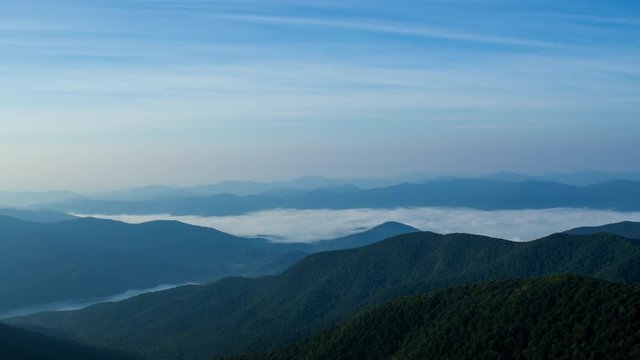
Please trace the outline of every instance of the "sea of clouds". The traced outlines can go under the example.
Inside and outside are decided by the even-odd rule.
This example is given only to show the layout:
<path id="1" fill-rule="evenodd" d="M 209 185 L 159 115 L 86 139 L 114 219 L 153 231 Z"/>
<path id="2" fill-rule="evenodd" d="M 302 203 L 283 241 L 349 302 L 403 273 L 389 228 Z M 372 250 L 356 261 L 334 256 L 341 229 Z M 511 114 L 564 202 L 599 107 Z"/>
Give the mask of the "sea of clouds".
<path id="1" fill-rule="evenodd" d="M 423 230 L 441 233 L 463 232 L 490 236 L 517 241 L 533 240 L 555 232 L 561 232 L 575 227 L 600 225 L 622 221 L 640 221 L 640 212 L 621 212 L 604 210 L 570 209 L 563 208 L 534 210 L 513 210 L 491 211 L 457 208 L 434 208 L 424 207 L 418 208 L 325 210 L 305 210 L 283 209 L 255 212 L 237 216 L 176 216 L 164 214 L 154 215 L 90 215 L 94 217 L 112 219 L 132 223 L 140 223 L 155 220 L 177 220 L 185 223 L 213 228 L 239 236 L 252 237 L 257 236 L 266 237 L 279 242 L 309 242 L 325 239 L 329 239 L 368 229 L 387 221 L 397 221 Z"/>

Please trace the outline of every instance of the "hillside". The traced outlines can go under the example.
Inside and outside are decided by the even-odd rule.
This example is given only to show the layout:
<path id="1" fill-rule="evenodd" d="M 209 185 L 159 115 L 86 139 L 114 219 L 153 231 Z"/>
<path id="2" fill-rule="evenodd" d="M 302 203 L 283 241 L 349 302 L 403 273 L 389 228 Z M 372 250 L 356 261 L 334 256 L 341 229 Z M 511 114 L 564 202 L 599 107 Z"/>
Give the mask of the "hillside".
<path id="1" fill-rule="evenodd" d="M 6 311 L 40 304 L 113 295 L 127 290 L 151 288 L 161 284 L 175 284 L 214 279 L 234 274 L 257 276 L 279 273 L 308 254 L 330 248 L 346 248 L 376 242 L 397 234 L 416 231 L 416 229 L 397 223 L 386 223 L 369 230 L 334 240 L 321 241 L 321 245 L 307 244 L 277 244 L 261 239 L 240 238 L 212 229 L 168 221 L 158 221 L 135 225 L 112 221 L 87 218 L 53 223 L 34 223 L 0 216 L 0 291 L 3 295 L 0 299 L 0 318 L 7 315 Z"/>
<path id="2" fill-rule="evenodd" d="M 600 233 L 608 233 L 617 235 L 633 239 L 640 239 L 640 222 L 635 222 L 627 221 L 623 222 L 599 226 L 589 227 L 581 227 L 573 229 L 567 231 L 568 234 L 584 235 Z"/>
<path id="3" fill-rule="evenodd" d="M 143 295 L 120 303 L 97 305 L 81 311 L 43 314 L 17 319 L 17 323 L 39 326 L 71 334 L 86 342 L 137 353 L 155 359 L 198 359 L 209 356 L 259 352 L 292 343 L 353 316 L 356 312 L 400 297 L 452 286 L 489 280 L 521 278 L 573 273 L 629 284 L 640 284 L 640 242 L 608 234 L 585 236 L 557 234 L 530 243 L 519 243 L 467 234 L 440 235 L 426 232 L 403 235 L 357 249 L 318 253 L 304 259 L 280 275 L 255 279 L 227 278 L 205 286 L 190 286 L 154 294 Z"/>
<path id="4" fill-rule="evenodd" d="M 254 260 L 251 256 L 245 256 L 252 249 L 270 245 L 264 240 L 240 238 L 211 229 L 192 226 L 176 222 L 154 222 L 137 225 L 88 218 L 52 223 L 36 223 L 0 216 L 0 291 L 3 295 L 0 299 L 0 313 L 9 309 L 50 302 L 115 294 L 130 289 L 139 289 L 164 284 L 178 283 L 218 277 L 232 273 L 237 266 Z"/>
<path id="5" fill-rule="evenodd" d="M 235 276 L 255 277 L 263 275 L 271 275 L 280 273 L 310 254 L 325 251 L 339 250 L 355 248 L 365 246 L 398 235 L 409 233 L 419 232 L 420 230 L 404 224 L 396 222 L 386 222 L 370 229 L 360 232 L 333 239 L 325 240 L 321 240 L 309 243 L 292 243 L 279 245 L 282 247 L 290 249 L 290 251 L 284 251 L 273 256 L 270 256 L 246 266 L 234 272 Z"/>
<path id="6" fill-rule="evenodd" d="M 337 327 L 290 347 L 265 355 L 239 357 L 234 360 L 265 360 L 384 359 L 588 359 L 592 358 L 631 359 L 640 357 L 640 288 L 575 276 L 557 276 L 539 279 L 498 281 L 447 289 L 424 295 L 403 298 L 362 313 Z"/>
<path id="7" fill-rule="evenodd" d="M 348 249 L 366 246 L 391 237 L 403 234 L 418 232 L 421 230 L 404 224 L 390 221 L 386 222 L 364 231 L 351 234 L 334 239 L 321 240 L 308 243 L 288 243 L 272 244 L 271 246 L 281 250 L 274 255 L 265 257 L 234 271 L 233 275 L 248 277 L 256 277 L 264 275 L 272 275 L 280 273 L 310 254 L 320 252 L 327 251 Z"/>
<path id="8" fill-rule="evenodd" d="M 0 324 L 0 359 L 5 360 L 49 360 L 53 359 L 76 360 L 134 360 L 139 358 L 114 351 L 90 347 L 63 340 Z"/>

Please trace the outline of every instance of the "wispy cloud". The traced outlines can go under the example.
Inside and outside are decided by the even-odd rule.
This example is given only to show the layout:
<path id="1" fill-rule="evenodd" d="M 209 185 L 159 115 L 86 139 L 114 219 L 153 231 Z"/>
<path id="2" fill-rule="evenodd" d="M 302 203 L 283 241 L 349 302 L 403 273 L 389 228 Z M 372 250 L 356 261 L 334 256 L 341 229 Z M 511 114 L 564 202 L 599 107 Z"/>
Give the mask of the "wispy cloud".
<path id="1" fill-rule="evenodd" d="M 353 1 L 325 0 L 220 0 L 216 1 L 200 0 L 149 0 L 145 1 L 137 0 L 105 0 L 100 3 L 104 7 L 111 8 L 134 9 L 182 11 L 193 11 L 197 12 L 206 11 L 215 11 L 223 9 L 232 10 L 264 9 L 285 8 L 331 9 L 337 9 L 352 8 L 357 5 Z M 368 5 L 363 3 L 359 5 Z"/>
<path id="2" fill-rule="evenodd" d="M 282 25 L 301 26 L 329 27 L 368 32 L 390 34 L 423 38 L 449 40 L 469 42 L 488 43 L 503 45 L 534 47 L 554 47 L 561 45 L 552 42 L 521 38 L 514 38 L 488 35 L 458 31 L 435 27 L 401 25 L 397 24 L 355 19 L 345 20 L 321 19 L 302 17 L 292 17 L 236 14 L 223 14 L 221 15 L 215 15 L 216 18 L 255 23 Z"/>
<path id="3" fill-rule="evenodd" d="M 640 17 L 619 17 L 599 16 L 595 15 L 573 14 L 569 15 L 562 15 L 563 18 L 570 20 L 583 22 L 596 23 L 607 25 L 619 25 L 640 26 Z"/>
<path id="4" fill-rule="evenodd" d="M 117 165 L 110 153 L 121 154 L 119 162 L 131 161 L 139 154 L 121 153 L 122 149 L 138 148 L 148 166 L 127 165 L 127 182 L 208 182 L 237 177 L 285 177 L 320 172 L 328 175 L 345 176 L 418 170 L 455 171 L 477 166 L 489 171 L 500 170 L 507 155 L 519 153 L 530 159 L 560 143 L 566 147 L 537 167 L 526 161 L 508 161 L 529 171 L 578 170 L 581 164 L 615 170 L 638 165 L 632 151 L 637 131 L 640 53 L 636 7 L 617 2 L 559 3 L 548 0 L 525 4 L 500 0 L 410 1 L 390 2 L 358 0 L 60 0 L 42 1 L 0 0 L 0 166 L 5 169 L 0 186 L 15 186 L 56 181 L 74 184 L 113 183 Z M 81 181 L 58 168 L 91 168 Z M 459 146 L 472 148 L 466 161 Z M 515 139 L 505 156 L 503 143 Z M 335 154 L 354 153 L 350 159 Z M 179 144 L 174 152 L 167 143 Z M 582 142 L 569 146 L 579 136 Z"/>
<path id="5" fill-rule="evenodd" d="M 14 19 L 0 18 L 0 32 L 14 32 L 18 33 L 25 32 L 47 32 L 69 30 L 70 28 L 62 24 L 56 23 L 42 22 L 31 20 L 18 20 Z"/>

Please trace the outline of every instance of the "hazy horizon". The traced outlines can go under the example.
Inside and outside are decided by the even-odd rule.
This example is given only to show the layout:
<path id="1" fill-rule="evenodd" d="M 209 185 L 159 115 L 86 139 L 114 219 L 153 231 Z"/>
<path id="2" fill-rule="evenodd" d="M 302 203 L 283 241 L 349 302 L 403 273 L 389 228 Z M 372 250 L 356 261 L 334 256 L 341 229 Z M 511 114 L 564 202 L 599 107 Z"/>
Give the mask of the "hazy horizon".
<path id="1" fill-rule="evenodd" d="M 155 360 L 393 358 L 637 357 L 640 322 L 631 316 L 640 299 L 640 0 L 396 0 L 0 0 L 0 295 L 0 357 L 21 360 L 151 359 Z"/>
<path id="2" fill-rule="evenodd" d="M 93 196 L 107 194 L 114 192 L 157 187 L 163 187 L 179 189 L 194 188 L 202 186 L 220 185 L 230 183 L 285 184 L 291 182 L 318 179 L 353 184 L 349 182 L 369 182 L 374 185 L 366 187 L 373 187 L 393 185 L 405 182 L 415 182 L 444 180 L 456 178 L 465 179 L 484 178 L 502 174 L 509 175 L 517 175 L 534 178 L 541 178 L 557 176 L 574 176 L 577 180 L 580 176 L 599 175 L 608 176 L 608 180 L 629 180 L 636 181 L 636 178 L 640 178 L 640 172 L 614 172 L 591 169 L 582 169 L 574 171 L 540 172 L 521 172 L 501 169 L 496 171 L 471 173 L 462 171 L 447 173 L 441 173 L 414 171 L 392 174 L 382 174 L 375 176 L 332 177 L 319 174 L 305 174 L 293 177 L 224 178 L 209 181 L 185 183 L 179 183 L 163 182 L 161 178 L 151 183 L 133 183 L 120 186 L 115 185 L 102 187 L 88 186 L 83 186 L 75 188 L 52 188 L 45 185 L 30 188 L 22 186 L 0 188 L 0 192 L 19 193 L 40 193 L 66 191 L 86 196 Z M 557 180 L 546 180 L 548 181 L 565 182 Z M 379 183 L 384 185 L 375 185 Z M 600 181 L 592 181 L 596 183 Z"/>

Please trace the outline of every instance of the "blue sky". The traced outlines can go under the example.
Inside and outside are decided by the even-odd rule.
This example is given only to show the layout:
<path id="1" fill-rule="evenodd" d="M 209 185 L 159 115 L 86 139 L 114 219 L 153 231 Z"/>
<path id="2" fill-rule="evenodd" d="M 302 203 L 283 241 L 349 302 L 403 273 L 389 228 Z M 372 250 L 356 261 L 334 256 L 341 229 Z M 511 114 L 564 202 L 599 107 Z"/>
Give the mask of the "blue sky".
<path id="1" fill-rule="evenodd" d="M 0 189 L 97 189 L 154 183 L 199 184 L 228 179 L 278 179 L 313 174 L 335 177 L 390 176 L 416 171 L 453 174 L 475 174 L 503 170 L 537 173 L 589 169 L 625 172 L 640 171 L 640 3 L 636 1 L 503 1 L 499 0 L 395 1 L 238 0 L 230 1 L 178 0 L 3 0 L 0 4 L 0 138 Z"/>

